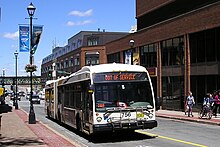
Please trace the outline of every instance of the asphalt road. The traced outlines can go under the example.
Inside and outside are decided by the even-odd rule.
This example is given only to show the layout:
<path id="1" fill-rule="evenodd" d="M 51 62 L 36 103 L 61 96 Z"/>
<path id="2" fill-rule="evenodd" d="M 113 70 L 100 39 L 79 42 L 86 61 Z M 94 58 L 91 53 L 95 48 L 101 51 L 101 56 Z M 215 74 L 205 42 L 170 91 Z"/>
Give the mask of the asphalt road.
<path id="1" fill-rule="evenodd" d="M 65 126 L 60 126 L 55 122 L 45 117 L 44 107 L 44 103 L 42 100 L 41 104 L 34 104 L 34 108 L 37 120 L 39 120 L 45 124 L 58 132 L 71 140 L 75 141 L 82 144 L 86 146 L 95 147 L 128 147 L 177 147 L 175 146 L 181 147 L 198 146 L 203 147 L 207 146 L 211 147 L 215 147 L 219 146 L 220 141 L 219 137 L 220 127 L 218 126 L 197 123 L 174 120 L 162 118 L 157 118 L 158 123 L 158 127 L 151 130 L 139 130 L 133 133 L 129 132 L 119 133 L 105 134 L 101 134 L 94 136 L 90 136 L 83 134 L 79 134 L 73 129 L 69 127 Z M 19 101 L 19 107 L 28 112 L 29 112 L 29 101 L 24 99 L 21 100 L 23 101 Z"/>

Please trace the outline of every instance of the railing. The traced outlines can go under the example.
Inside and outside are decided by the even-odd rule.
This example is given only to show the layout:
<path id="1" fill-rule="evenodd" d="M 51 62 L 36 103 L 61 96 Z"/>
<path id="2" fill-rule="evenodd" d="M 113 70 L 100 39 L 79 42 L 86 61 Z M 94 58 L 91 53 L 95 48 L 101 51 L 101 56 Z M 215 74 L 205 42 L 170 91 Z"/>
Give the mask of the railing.
<path id="1" fill-rule="evenodd" d="M 16 81 L 15 77 L 7 77 L 3 76 L 5 77 L 0 77 L 0 84 L 1 86 L 4 82 L 4 85 L 14 85 L 15 83 L 15 79 Z M 18 85 L 30 85 L 30 77 L 26 76 L 28 77 L 19 77 L 18 75 L 17 79 L 18 81 Z M 32 81 L 34 85 L 39 85 L 43 84 L 41 82 L 41 76 L 33 76 L 33 80 L 32 78 L 33 81 Z"/>

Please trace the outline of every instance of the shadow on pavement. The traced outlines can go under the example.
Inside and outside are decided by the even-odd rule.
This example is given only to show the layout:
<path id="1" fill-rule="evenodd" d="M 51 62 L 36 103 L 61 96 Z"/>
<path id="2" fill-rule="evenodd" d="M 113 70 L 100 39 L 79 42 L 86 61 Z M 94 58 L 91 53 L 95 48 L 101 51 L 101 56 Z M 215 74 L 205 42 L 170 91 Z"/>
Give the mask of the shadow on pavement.
<path id="1" fill-rule="evenodd" d="M 3 113 L 13 112 L 12 111 L 12 107 L 7 104 L 0 104 L 0 114 Z"/>
<path id="2" fill-rule="evenodd" d="M 4 137 L 0 137 L 0 145 L 1 147 L 16 146 L 33 146 L 46 145 L 41 141 L 40 141 L 35 138 L 18 138 L 14 139 L 16 138 Z"/>
<path id="3" fill-rule="evenodd" d="M 90 142 L 97 143 L 107 143 L 118 142 L 135 141 L 149 139 L 154 139 L 155 137 L 150 136 L 142 134 L 135 132 L 129 131 L 131 132 L 127 131 L 124 131 L 126 132 L 121 132 L 107 133 L 103 133 L 91 136 L 88 138 L 87 138 Z"/>

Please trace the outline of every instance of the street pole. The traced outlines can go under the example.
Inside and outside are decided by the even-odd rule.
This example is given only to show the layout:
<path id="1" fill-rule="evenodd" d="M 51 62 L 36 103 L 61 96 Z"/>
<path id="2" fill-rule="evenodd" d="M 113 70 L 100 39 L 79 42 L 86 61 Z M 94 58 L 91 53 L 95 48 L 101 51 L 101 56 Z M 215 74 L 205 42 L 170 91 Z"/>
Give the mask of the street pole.
<path id="1" fill-rule="evenodd" d="M 14 53 L 15 57 L 15 68 L 16 66 L 15 71 L 16 72 L 15 79 L 16 77 L 15 82 L 16 82 L 15 85 L 16 83 L 15 97 L 15 109 L 18 109 L 18 100 L 17 102 L 18 98 L 18 90 L 17 77 L 17 70 L 18 72 L 17 67 L 17 62 L 18 56 L 18 52 L 17 51 Z"/>
<path id="2" fill-rule="evenodd" d="M 133 64 L 133 51 L 134 43 L 135 43 L 133 39 L 132 38 L 129 42 L 131 55 L 131 64 Z"/>
<path id="3" fill-rule="evenodd" d="M 5 85 L 4 81 L 5 75 L 5 69 L 3 69 L 3 74 L 2 81 L 3 95 L 3 100 L 4 98 L 3 102 L 5 102 Z"/>
<path id="4" fill-rule="evenodd" d="M 32 3 L 30 3 L 30 4 L 27 8 L 28 13 L 30 18 L 30 40 L 29 38 L 30 42 L 30 64 L 32 67 L 33 62 L 32 64 L 33 57 L 32 48 L 33 48 L 32 35 L 33 31 L 32 33 L 32 21 L 34 13 L 36 8 L 34 7 Z M 29 120 L 29 124 L 35 124 L 36 122 L 34 109 L 33 104 L 32 98 L 33 94 L 33 89 L 32 76 L 32 72 L 34 71 L 30 71 L 30 105 Z"/>

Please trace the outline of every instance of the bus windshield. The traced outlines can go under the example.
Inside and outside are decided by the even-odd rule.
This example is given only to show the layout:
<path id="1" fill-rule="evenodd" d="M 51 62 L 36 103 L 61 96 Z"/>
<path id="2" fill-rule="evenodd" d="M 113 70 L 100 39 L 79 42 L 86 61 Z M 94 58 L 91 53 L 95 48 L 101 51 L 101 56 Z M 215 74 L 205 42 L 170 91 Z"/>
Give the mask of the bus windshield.
<path id="1" fill-rule="evenodd" d="M 104 111 L 107 109 L 114 108 L 112 109 L 127 108 L 153 108 L 153 100 L 151 88 L 149 81 L 140 81 L 136 82 L 132 81 L 133 82 L 120 82 L 100 83 L 95 84 L 95 95 L 96 111 Z"/>

